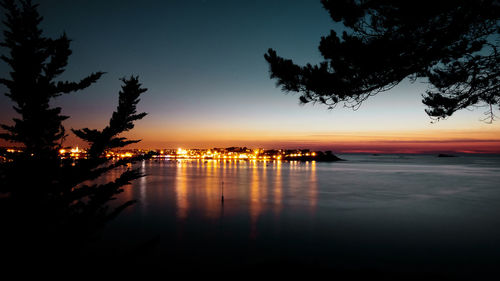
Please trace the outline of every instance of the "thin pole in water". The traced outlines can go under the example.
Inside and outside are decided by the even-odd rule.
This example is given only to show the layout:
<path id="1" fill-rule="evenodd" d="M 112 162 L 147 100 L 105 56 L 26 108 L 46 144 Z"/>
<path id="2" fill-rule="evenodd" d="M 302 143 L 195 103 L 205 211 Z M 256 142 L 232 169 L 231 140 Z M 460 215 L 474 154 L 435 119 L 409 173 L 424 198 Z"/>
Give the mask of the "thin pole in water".
<path id="1" fill-rule="evenodd" d="M 222 192 L 221 195 L 222 193 L 221 198 L 221 202 L 224 203 L 224 193 L 223 195 L 224 187 L 224 183 L 222 180 L 222 187 L 221 188 Z"/>

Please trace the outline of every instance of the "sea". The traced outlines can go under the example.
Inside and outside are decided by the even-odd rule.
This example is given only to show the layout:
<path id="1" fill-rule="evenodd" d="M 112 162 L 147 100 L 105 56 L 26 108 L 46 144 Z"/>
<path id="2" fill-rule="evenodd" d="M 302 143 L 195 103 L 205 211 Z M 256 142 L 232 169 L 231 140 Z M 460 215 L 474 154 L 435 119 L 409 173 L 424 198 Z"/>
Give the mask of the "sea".
<path id="1" fill-rule="evenodd" d="M 483 155 L 461 154 L 456 157 L 440 157 L 436 155 L 386 154 L 381 155 L 359 154 L 344 154 L 340 162 L 177 160 L 146 160 L 133 165 L 146 175 L 126 186 L 114 204 L 137 200 L 135 204 L 127 208 L 115 219 L 107 224 L 100 236 L 99 245 L 88 251 L 99 251 L 101 256 L 118 257 L 146 266 L 171 270 L 240 271 L 270 270 L 292 273 L 296 270 L 322 271 L 340 275 L 373 274 L 399 276 L 403 279 L 426 277 L 493 280 L 500 275 L 500 155 Z M 124 168 L 113 171 L 106 176 L 111 179 L 123 172 Z"/>

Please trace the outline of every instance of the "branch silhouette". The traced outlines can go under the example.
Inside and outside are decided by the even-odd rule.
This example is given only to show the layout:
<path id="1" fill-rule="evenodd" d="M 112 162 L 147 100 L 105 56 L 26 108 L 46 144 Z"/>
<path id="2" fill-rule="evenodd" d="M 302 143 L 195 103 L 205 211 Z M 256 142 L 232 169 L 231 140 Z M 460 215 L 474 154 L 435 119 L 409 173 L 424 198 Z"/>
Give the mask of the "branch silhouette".
<path id="1" fill-rule="evenodd" d="M 291 60 L 280 57 L 275 50 L 269 49 L 264 56 L 269 65 L 270 76 L 283 91 L 300 93 L 300 103 L 320 103 L 332 108 L 339 104 L 356 109 L 366 99 L 380 92 L 389 90 L 406 78 L 414 81 L 419 78 L 428 80 L 430 88 L 423 96 L 423 103 L 428 107 L 426 112 L 434 121 L 449 117 L 456 111 L 473 106 L 500 106 L 499 80 L 500 70 L 500 56 L 498 56 L 500 8 L 499 2 L 493 0 L 421 1 L 417 4 L 399 1 L 351 0 L 322 0 L 323 7 L 328 11 L 333 21 L 342 23 L 346 29 L 340 35 L 332 29 L 329 35 L 322 37 L 318 49 L 325 60 L 316 65 L 308 64 L 300 67 Z M 487 111 L 493 121 L 494 116 L 492 111 Z"/>
<path id="2" fill-rule="evenodd" d="M 102 130 L 84 128 L 79 130 L 72 130 L 75 135 L 91 144 L 89 152 L 93 157 L 98 157 L 107 149 L 111 149 L 126 146 L 126 145 L 139 142 L 141 140 L 127 140 L 126 138 L 116 137 L 122 133 L 128 131 L 134 128 L 133 122 L 141 119 L 147 115 L 147 113 L 141 113 L 137 114 L 136 110 L 136 106 L 140 100 L 138 97 L 148 89 L 141 88 L 138 78 L 133 76 L 128 79 L 123 78 L 122 80 L 124 84 L 119 94 L 119 103 L 116 111 L 113 113 L 108 125 Z"/>

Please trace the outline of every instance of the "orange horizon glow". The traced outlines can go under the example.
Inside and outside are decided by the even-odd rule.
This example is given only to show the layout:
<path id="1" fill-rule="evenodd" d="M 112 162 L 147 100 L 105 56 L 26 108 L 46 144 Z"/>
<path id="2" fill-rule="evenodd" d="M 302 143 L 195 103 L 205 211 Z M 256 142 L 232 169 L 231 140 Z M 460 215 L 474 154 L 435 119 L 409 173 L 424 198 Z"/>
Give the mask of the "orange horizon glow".
<path id="1" fill-rule="evenodd" d="M 474 130 L 446 129 L 442 130 L 372 131 L 352 132 L 354 131 L 332 132 L 269 131 L 247 130 L 191 130 L 166 131 L 155 132 L 148 130 L 139 130 L 130 132 L 122 136 L 132 139 L 142 139 L 141 142 L 131 145 L 125 148 L 162 149 L 192 148 L 207 149 L 217 147 L 240 147 L 274 149 L 296 149 L 331 150 L 335 153 L 425 153 L 444 152 L 467 153 L 483 153 L 500 154 L 500 130 L 492 126 Z M 64 143 L 65 147 L 70 146 L 89 147 L 86 143 L 70 135 Z M 15 146 L 3 141 L 2 146 Z"/>
<path id="2" fill-rule="evenodd" d="M 389 131 L 374 131 L 325 133 L 311 132 L 307 134 L 302 132 L 256 131 L 223 131 L 219 130 L 215 133 L 200 131 L 179 133 L 172 136 L 165 136 L 166 141 L 156 140 L 159 136 L 144 137 L 144 141 L 133 146 L 139 148 L 173 148 L 177 147 L 194 148 L 205 148 L 238 146 L 242 147 L 272 149 L 276 148 L 293 149 L 331 150 L 337 153 L 421 153 L 444 152 L 471 153 L 500 153 L 500 129 L 493 127 L 486 127 L 479 130 L 461 130 L 457 129 L 437 130 Z"/>
<path id="3" fill-rule="evenodd" d="M 173 134 L 160 133 L 154 134 L 146 132 L 129 133 L 123 136 L 133 139 L 141 139 L 143 141 L 125 148 L 162 149 L 192 148 L 207 149 L 217 147 L 242 147 L 272 149 L 296 149 L 331 150 L 336 153 L 425 153 L 444 152 L 467 153 L 489 153 L 496 154 L 500 153 L 500 130 L 493 128 L 488 130 L 439 130 L 433 131 L 425 130 L 417 131 L 385 131 L 324 133 L 311 132 L 307 134 L 296 132 L 242 131 L 241 132 L 229 131 L 205 132 L 201 131 L 193 132 L 186 131 Z M 75 137 L 70 135 L 63 146 L 74 146 L 87 147 L 88 145 Z M 2 143 L 2 146 L 14 146 L 8 143 Z"/>

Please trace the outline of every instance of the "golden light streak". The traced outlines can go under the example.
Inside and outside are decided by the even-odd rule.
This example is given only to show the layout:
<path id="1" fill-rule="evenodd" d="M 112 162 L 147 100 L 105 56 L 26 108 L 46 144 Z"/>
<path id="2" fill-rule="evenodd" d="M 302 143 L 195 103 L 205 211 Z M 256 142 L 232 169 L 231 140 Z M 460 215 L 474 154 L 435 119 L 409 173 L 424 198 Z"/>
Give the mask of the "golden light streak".
<path id="1" fill-rule="evenodd" d="M 316 161 L 311 161 L 308 172 L 310 173 L 309 183 L 309 187 L 310 195 L 309 193 L 310 199 L 309 197 L 310 203 L 310 207 L 311 213 L 314 213 L 316 210 L 318 199 L 318 187 L 317 180 L 316 165 Z M 309 164 L 309 161 L 305 163 Z"/>
<path id="2" fill-rule="evenodd" d="M 275 174 L 274 191 L 274 210 L 276 217 L 277 215 L 278 217 L 281 212 L 282 208 L 282 196 L 283 198 L 282 189 L 282 184 L 283 186 L 281 171 L 282 167 L 280 166 L 282 165 L 281 161 L 278 161 L 274 164 L 276 164 L 275 168 L 276 170 Z"/>
<path id="3" fill-rule="evenodd" d="M 177 165 L 177 174 L 175 184 L 176 197 L 177 209 L 177 214 L 178 218 L 183 220 L 187 218 L 188 213 L 189 209 L 188 192 L 187 164 L 180 162 Z"/>
<path id="4" fill-rule="evenodd" d="M 252 167 L 251 172 L 252 174 L 250 188 L 250 198 L 249 202 L 250 206 L 250 223 L 251 225 L 250 238 L 255 239 L 257 236 L 257 224 L 258 218 L 262 210 L 260 189 L 260 185 L 261 181 L 259 175 L 258 166 L 255 160 L 249 163 Z"/>

